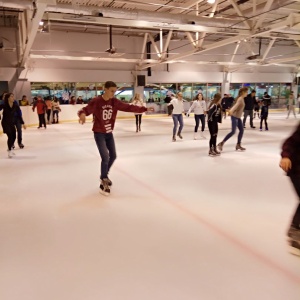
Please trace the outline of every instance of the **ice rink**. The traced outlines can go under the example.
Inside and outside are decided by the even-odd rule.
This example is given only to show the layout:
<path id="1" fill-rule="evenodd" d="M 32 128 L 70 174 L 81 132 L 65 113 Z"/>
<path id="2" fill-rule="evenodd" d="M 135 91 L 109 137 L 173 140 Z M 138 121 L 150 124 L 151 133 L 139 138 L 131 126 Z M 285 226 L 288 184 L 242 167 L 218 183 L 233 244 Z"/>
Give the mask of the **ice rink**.
<path id="1" fill-rule="evenodd" d="M 293 116 L 286 120 L 286 113 L 276 113 L 269 116 L 269 131 L 259 132 L 258 118 L 254 120 L 255 129 L 250 129 L 248 118 L 242 145 L 248 149 L 244 152 L 235 152 L 237 134 L 227 142 L 220 157 L 208 157 L 209 133 L 205 129 L 206 140 L 193 140 L 194 117 L 184 118 L 183 140 L 171 141 L 173 123 L 171 117 L 143 117 L 141 133 L 135 133 L 135 119 L 117 120 L 114 133 L 117 151 L 117 159 L 110 173 L 113 186 L 109 198 L 99 194 L 99 178 L 100 158 L 94 141 L 90 123 L 83 125 L 72 123 L 49 125 L 47 130 L 31 127 L 23 132 L 24 149 L 15 149 L 16 156 L 12 159 L 7 158 L 6 135 L 0 135 L 1 195 L 0 210 L 0 300 L 7 300 L 259 300 L 300 300 L 300 257 L 291 255 L 287 245 L 286 232 L 297 203 L 297 198 L 288 179 L 278 166 L 282 141 L 290 134 L 298 123 Z M 219 127 L 218 143 L 230 131 L 230 121 L 229 117 Z"/>

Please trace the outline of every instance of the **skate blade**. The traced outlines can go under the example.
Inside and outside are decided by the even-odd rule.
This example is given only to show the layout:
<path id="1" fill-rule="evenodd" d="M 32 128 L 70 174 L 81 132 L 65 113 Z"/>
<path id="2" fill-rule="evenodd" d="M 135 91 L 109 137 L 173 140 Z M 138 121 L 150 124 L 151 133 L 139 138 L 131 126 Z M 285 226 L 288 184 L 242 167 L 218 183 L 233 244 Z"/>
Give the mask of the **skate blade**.
<path id="1" fill-rule="evenodd" d="M 295 247 L 290 246 L 289 252 L 294 255 L 297 256 L 299 256 L 300 258 L 300 249 Z"/>

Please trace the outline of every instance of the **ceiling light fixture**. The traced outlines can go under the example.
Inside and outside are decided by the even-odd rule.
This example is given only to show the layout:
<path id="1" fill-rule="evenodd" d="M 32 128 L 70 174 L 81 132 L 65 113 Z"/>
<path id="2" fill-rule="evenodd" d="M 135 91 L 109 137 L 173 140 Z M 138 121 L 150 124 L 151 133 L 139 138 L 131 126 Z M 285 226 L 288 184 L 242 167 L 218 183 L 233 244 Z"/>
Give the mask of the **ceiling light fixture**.
<path id="1" fill-rule="evenodd" d="M 216 3 L 215 2 L 215 0 L 207 0 L 207 3 L 212 4 Z"/>

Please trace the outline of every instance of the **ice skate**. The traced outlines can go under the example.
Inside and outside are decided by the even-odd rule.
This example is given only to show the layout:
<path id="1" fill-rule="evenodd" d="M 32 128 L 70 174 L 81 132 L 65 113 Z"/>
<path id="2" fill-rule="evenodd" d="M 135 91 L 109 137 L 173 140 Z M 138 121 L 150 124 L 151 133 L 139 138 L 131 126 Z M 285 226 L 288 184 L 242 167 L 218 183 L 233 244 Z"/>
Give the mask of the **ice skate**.
<path id="1" fill-rule="evenodd" d="M 110 194 L 110 190 L 108 180 L 107 178 L 103 178 L 101 181 L 100 186 L 100 193 L 106 196 L 109 196 Z"/>
<path id="2" fill-rule="evenodd" d="M 173 135 L 172 140 L 174 142 L 176 142 L 176 138 L 175 135 Z"/>
<path id="3" fill-rule="evenodd" d="M 197 132 L 195 132 L 194 135 L 194 140 L 195 140 L 199 139 L 197 137 Z"/>
<path id="4" fill-rule="evenodd" d="M 287 235 L 289 238 L 289 239 L 293 240 L 300 241 L 300 229 L 299 229 L 294 226 L 292 224 L 287 233 Z"/>
<path id="5" fill-rule="evenodd" d="M 203 132 L 201 131 L 200 135 L 201 139 L 206 139 L 206 137 L 205 137 Z"/>
<path id="6" fill-rule="evenodd" d="M 290 243 L 290 253 L 294 255 L 300 256 L 300 241 L 291 240 Z"/>
<path id="7" fill-rule="evenodd" d="M 24 147 L 25 146 L 21 143 L 18 144 L 20 149 L 23 149 Z"/>
<path id="8" fill-rule="evenodd" d="M 221 151 L 220 153 L 217 149 L 217 147 L 215 147 L 213 148 L 216 155 L 219 156 L 221 155 Z"/>
<path id="9" fill-rule="evenodd" d="M 217 156 L 216 152 L 215 152 L 213 147 L 211 147 L 208 154 L 210 157 L 214 157 Z"/>
<path id="10" fill-rule="evenodd" d="M 243 147 L 242 148 L 241 144 L 238 143 L 236 146 L 236 150 L 238 151 L 239 150 L 244 151 L 247 149 Z"/>
<path id="11" fill-rule="evenodd" d="M 222 142 L 218 144 L 217 147 L 219 151 L 222 151 L 223 150 L 224 142 Z"/>
<path id="12" fill-rule="evenodd" d="M 181 134 L 181 132 L 178 132 L 177 136 L 181 139 L 183 138 Z"/>
<path id="13" fill-rule="evenodd" d="M 8 158 L 12 158 L 13 156 L 12 151 L 10 150 L 8 150 Z"/>

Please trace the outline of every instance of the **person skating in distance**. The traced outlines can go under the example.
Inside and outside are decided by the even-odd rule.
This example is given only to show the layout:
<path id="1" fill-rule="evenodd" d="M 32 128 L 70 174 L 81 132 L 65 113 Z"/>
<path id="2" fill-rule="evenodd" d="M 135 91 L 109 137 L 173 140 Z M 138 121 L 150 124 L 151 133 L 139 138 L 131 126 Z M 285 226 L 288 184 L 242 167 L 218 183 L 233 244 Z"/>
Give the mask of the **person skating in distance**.
<path id="1" fill-rule="evenodd" d="M 116 83 L 111 81 L 107 81 L 104 86 L 104 94 L 93 99 L 85 107 L 78 111 L 79 123 L 84 124 L 86 121 L 86 116 L 93 114 L 94 118 L 93 128 L 95 141 L 101 158 L 100 188 L 100 192 L 106 196 L 110 195 L 110 188 L 112 185 L 112 181 L 107 177 L 112 165 L 116 158 L 116 152 L 113 134 L 114 125 L 115 123 L 118 110 L 126 112 L 138 113 L 142 113 L 146 111 L 153 111 L 153 108 L 139 107 L 122 102 L 114 97 L 117 87 Z"/>

